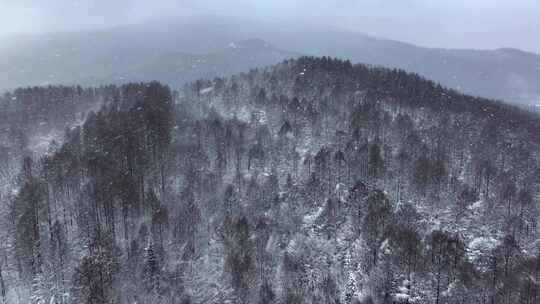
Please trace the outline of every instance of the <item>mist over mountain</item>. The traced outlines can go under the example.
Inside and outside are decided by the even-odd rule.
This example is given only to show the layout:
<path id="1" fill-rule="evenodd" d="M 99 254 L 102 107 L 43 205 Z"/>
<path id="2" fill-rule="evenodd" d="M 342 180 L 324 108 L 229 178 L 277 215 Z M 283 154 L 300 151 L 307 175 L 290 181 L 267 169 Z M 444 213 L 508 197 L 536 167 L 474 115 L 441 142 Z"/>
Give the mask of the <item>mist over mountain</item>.
<path id="1" fill-rule="evenodd" d="M 251 69 L 269 66 L 287 59 L 298 57 L 299 55 L 292 52 L 279 50 L 268 43 L 258 39 L 250 39 L 228 43 L 227 47 L 212 53 L 198 55 L 179 52 L 167 53 L 145 63 L 132 65 L 125 71 L 112 74 L 106 77 L 98 78 L 94 80 L 83 81 L 89 83 L 99 82 L 104 83 L 124 83 L 128 81 L 147 81 L 158 80 L 175 87 L 180 87 L 187 83 L 200 79 L 210 79 L 215 77 L 228 76 L 248 71 Z"/>
<path id="2" fill-rule="evenodd" d="M 78 83 L 92 85 L 114 82 L 154 78 L 176 87 L 183 81 L 189 81 L 196 77 L 211 77 L 239 71 L 244 68 L 257 67 L 277 63 L 286 56 L 296 54 L 340 57 L 363 63 L 401 69 L 418 73 L 447 87 L 478 96 L 500 99 L 513 103 L 536 104 L 540 95 L 540 55 L 512 49 L 484 50 L 454 50 L 425 48 L 395 41 L 366 36 L 360 33 L 328 27 L 280 22 L 269 22 L 227 17 L 205 16 L 173 18 L 136 25 L 121 26 L 109 29 L 5 39 L 0 48 L 0 66 L 5 73 L 0 76 L 0 83 L 3 88 L 11 88 L 19 86 L 61 83 Z M 185 54 L 193 58 L 221 52 L 234 42 L 244 41 L 249 39 L 262 39 L 279 50 L 255 60 L 250 66 L 227 56 L 214 56 L 212 68 L 201 66 L 202 71 L 198 72 L 194 69 L 185 76 L 185 69 L 174 70 L 172 65 L 166 73 L 157 63 L 172 54 Z M 214 69 L 215 76 L 206 71 Z M 253 54 L 247 56 L 256 57 L 260 56 Z M 231 66 L 239 67 L 232 71 Z"/>

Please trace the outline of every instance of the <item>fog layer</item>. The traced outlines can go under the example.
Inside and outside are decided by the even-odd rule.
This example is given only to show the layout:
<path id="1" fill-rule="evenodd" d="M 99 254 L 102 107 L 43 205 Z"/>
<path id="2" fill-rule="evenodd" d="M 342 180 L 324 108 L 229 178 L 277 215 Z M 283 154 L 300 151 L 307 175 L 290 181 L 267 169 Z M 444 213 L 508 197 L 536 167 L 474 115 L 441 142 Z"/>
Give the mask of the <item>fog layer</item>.
<path id="1" fill-rule="evenodd" d="M 538 2 L 534 0 L 505 1 L 501 0 L 442 0 L 438 1 L 426 0 L 335 0 L 331 1 L 315 0 L 298 0 L 294 1 L 276 0 L 233 0 L 229 1 L 211 0 L 184 0 L 180 1 L 168 0 L 145 1 L 141 0 L 117 0 L 113 1 L 101 0 L 86 1 L 68 0 L 52 0 L 48 1 L 26 0 L 12 1 L 0 0 L 0 36 L 22 34 L 31 34 L 56 31 L 70 31 L 91 28 L 107 27 L 121 24 L 142 22 L 147 20 L 186 15 L 203 14 L 224 15 L 280 21 L 294 21 L 300 23 L 313 23 L 356 30 L 368 34 L 433 47 L 458 48 L 489 48 L 512 47 L 536 52 L 540 52 L 540 41 L 535 38 L 540 36 L 540 8 Z"/>

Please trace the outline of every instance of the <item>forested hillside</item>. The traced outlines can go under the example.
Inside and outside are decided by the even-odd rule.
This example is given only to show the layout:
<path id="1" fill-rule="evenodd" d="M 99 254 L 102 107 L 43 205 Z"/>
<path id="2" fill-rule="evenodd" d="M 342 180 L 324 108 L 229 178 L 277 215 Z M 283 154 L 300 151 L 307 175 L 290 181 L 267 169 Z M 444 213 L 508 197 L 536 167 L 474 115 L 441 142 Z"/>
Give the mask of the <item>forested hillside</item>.
<path id="1" fill-rule="evenodd" d="M 540 233 L 538 226 L 540 183 L 540 116 L 505 104 L 463 95 L 404 71 L 373 68 L 336 59 L 305 57 L 229 78 L 197 81 L 176 92 L 156 82 L 83 89 L 53 87 L 18 90 L 2 97 L 2 137 L 2 169 L 2 201 L 0 269 L 1 301 L 5 303 L 435 303 L 536 303 L 540 302 Z M 36 153 L 26 139 L 39 132 L 48 133 L 65 128 L 64 137 L 45 152 Z"/>

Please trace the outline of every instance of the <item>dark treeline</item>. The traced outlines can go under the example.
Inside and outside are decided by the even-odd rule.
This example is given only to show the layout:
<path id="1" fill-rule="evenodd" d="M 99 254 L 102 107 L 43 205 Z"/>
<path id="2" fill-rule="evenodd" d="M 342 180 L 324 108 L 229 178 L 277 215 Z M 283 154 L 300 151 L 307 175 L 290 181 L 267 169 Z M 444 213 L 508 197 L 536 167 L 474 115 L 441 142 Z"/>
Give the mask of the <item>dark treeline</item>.
<path id="1" fill-rule="evenodd" d="M 0 115 L 2 127 L 8 126 L 25 130 L 41 126 L 47 125 L 51 127 L 63 127 L 71 122 L 78 120 L 80 113 L 93 108 L 98 108 L 103 103 L 113 98 L 114 91 L 114 87 L 93 88 L 49 86 L 50 87 L 35 87 L 23 88 L 7 93 L 0 97 Z"/>
<path id="2" fill-rule="evenodd" d="M 49 135 L 53 130 L 61 134 L 67 128 L 84 121 L 84 114 L 92 109 L 97 110 L 103 104 L 113 99 L 114 87 L 91 88 L 50 86 L 48 87 L 35 87 L 23 88 L 7 93 L 0 97 L 0 145 L 4 152 L 8 151 L 12 154 L 32 154 L 38 137 Z"/>
<path id="3" fill-rule="evenodd" d="M 20 170 L 24 157 L 38 158 L 48 151 L 52 151 L 59 147 L 63 140 L 63 134 L 71 128 L 84 122 L 86 113 L 114 100 L 117 89 L 113 86 L 97 88 L 91 88 L 55 86 L 47 87 L 31 87 L 18 89 L 0 96 L 0 199 L 10 201 L 11 188 L 17 188 L 17 175 Z"/>
<path id="4" fill-rule="evenodd" d="M 95 89 L 63 88 L 31 89 L 5 96 L 3 107 L 21 107 L 13 101 L 23 98 L 50 106 L 37 106 L 31 116 L 68 125 L 62 145 L 42 156 L 21 159 L 16 170 L 16 190 L 5 196 L 0 273 L 1 300 L 5 303 L 438 303 L 537 303 L 540 299 L 540 257 L 538 219 L 540 117 L 504 104 L 463 95 L 402 71 L 366 67 L 335 59 L 306 57 L 229 78 L 197 81 L 177 93 L 156 82 Z M 47 99 L 46 95 L 77 96 L 86 104 L 104 104 L 99 111 L 90 111 L 79 126 L 74 117 L 91 107 L 63 108 L 62 102 L 73 103 L 73 97 Z M 7 124 L 31 125 L 19 110 Z"/>

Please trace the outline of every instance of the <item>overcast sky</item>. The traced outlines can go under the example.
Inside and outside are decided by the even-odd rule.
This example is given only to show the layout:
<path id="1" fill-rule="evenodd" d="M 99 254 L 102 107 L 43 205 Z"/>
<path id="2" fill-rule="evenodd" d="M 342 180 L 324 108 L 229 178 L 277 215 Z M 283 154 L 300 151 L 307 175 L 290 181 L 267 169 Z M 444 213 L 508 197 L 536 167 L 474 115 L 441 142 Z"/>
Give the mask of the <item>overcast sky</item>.
<path id="1" fill-rule="evenodd" d="M 353 29 L 367 34 L 409 42 L 425 46 L 455 48 L 488 48 L 511 47 L 519 48 L 540 53 L 540 0 L 150 0 L 0 0 L 0 36 L 93 28 L 129 23 L 137 23 L 145 20 L 177 15 L 212 14 L 301 22 L 317 23 Z"/>

